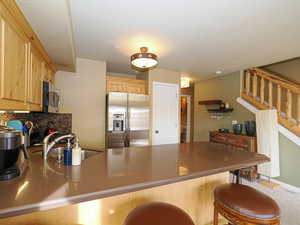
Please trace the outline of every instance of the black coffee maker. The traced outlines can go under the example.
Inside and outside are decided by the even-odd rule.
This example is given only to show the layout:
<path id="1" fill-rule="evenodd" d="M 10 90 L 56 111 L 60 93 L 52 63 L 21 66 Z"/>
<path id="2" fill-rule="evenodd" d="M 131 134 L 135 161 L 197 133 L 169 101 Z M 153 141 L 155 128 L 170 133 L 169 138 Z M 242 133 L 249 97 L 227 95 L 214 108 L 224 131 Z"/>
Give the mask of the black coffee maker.
<path id="1" fill-rule="evenodd" d="M 21 131 L 17 131 L 14 129 L 8 127 L 2 126 L 0 126 L 0 181 L 7 180 L 14 178 L 20 175 L 20 170 L 16 165 L 17 160 L 18 162 L 19 154 L 20 150 L 22 150 L 26 159 L 28 158 L 28 155 L 24 146 L 22 143 L 21 136 L 22 136 Z"/>

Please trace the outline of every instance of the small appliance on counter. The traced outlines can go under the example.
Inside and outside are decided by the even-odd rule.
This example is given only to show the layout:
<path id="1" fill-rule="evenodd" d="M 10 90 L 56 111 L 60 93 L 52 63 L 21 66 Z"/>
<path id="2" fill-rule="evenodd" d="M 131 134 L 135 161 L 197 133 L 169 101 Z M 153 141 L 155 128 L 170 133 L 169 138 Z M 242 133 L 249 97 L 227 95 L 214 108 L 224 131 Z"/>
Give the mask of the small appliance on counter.
<path id="1" fill-rule="evenodd" d="M 234 124 L 233 127 L 233 133 L 237 135 L 241 135 L 242 133 L 243 128 L 243 124 Z"/>
<path id="2" fill-rule="evenodd" d="M 245 128 L 247 136 L 256 136 L 256 123 L 253 119 L 252 121 L 245 121 Z"/>
<path id="3" fill-rule="evenodd" d="M 7 180 L 17 177 L 20 175 L 20 170 L 16 165 L 17 160 L 18 162 L 19 154 L 20 150 L 22 150 L 26 159 L 28 158 L 28 154 L 25 148 L 23 143 L 22 145 L 22 135 L 21 131 L 18 131 L 12 128 L 3 126 L 0 126 L 0 181 Z"/>

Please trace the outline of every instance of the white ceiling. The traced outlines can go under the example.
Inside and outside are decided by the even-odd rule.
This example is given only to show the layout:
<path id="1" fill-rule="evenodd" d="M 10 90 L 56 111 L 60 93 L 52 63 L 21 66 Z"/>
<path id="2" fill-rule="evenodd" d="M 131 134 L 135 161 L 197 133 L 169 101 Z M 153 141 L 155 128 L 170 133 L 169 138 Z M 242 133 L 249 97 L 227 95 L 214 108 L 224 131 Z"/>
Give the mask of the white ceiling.
<path id="1" fill-rule="evenodd" d="M 62 68 L 68 70 L 73 70 L 75 66 L 75 47 L 73 39 L 73 32 L 72 21 L 70 13 L 70 6 L 68 0 L 16 0 L 17 3 L 41 41 L 46 50 L 58 68 Z"/>
<path id="2" fill-rule="evenodd" d="M 143 0 L 70 0 L 71 12 L 77 57 L 101 60 L 107 61 L 108 71 L 123 73 L 132 73 L 129 61 L 130 55 L 138 51 L 140 46 L 147 46 L 151 52 L 156 53 L 159 57 L 159 67 L 191 74 L 199 79 L 212 78 L 217 70 L 223 70 L 225 74 L 253 66 L 260 66 L 300 56 L 300 0 L 250 0 L 246 1 L 236 0 L 156 0 L 149 1 Z M 59 38 L 49 38 L 55 34 L 60 32 L 62 24 L 55 18 L 60 10 L 53 7 L 48 8 L 49 3 L 63 0 L 23 0 L 24 4 L 29 1 L 41 2 L 45 5 L 42 12 L 35 12 L 36 16 L 30 21 L 34 26 L 38 23 L 48 25 L 37 31 L 44 41 L 55 60 L 63 62 L 69 59 L 64 59 L 65 53 L 62 42 L 63 36 Z"/>

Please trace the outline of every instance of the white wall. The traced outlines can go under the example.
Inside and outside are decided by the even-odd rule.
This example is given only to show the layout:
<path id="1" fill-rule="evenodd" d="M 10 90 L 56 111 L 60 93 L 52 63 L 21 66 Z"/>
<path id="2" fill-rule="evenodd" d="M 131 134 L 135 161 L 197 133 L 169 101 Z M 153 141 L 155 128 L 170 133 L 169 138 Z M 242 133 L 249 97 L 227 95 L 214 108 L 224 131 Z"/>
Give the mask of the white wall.
<path id="1" fill-rule="evenodd" d="M 105 106 L 106 84 L 106 63 L 102 61 L 97 61 L 80 58 L 77 58 L 76 73 L 64 72 L 60 71 L 56 73 L 56 87 L 60 89 L 63 101 L 61 112 L 67 112 L 72 113 L 72 131 L 79 136 L 80 142 L 83 147 L 96 148 L 103 148 L 105 145 L 105 112 L 106 104 Z"/>

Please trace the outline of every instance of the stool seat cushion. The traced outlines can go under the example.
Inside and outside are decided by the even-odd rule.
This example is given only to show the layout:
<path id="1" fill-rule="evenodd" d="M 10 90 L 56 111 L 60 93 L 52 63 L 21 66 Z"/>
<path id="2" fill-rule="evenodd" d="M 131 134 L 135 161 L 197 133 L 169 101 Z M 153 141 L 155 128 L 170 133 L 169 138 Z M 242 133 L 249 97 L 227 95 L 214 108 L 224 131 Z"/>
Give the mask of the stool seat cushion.
<path id="1" fill-rule="evenodd" d="M 214 193 L 215 201 L 219 201 L 221 203 L 225 206 L 239 213 L 249 217 L 260 219 L 270 219 L 275 218 L 280 216 L 280 211 L 279 207 L 275 201 L 271 198 L 263 193 L 251 187 L 245 185 L 237 184 L 226 184 L 219 186 L 215 189 Z"/>
<path id="2" fill-rule="evenodd" d="M 189 215 L 185 212 L 179 208 L 170 204 L 159 202 L 152 202 L 139 206 L 130 212 L 125 221 L 124 225 L 195 225 Z"/>

